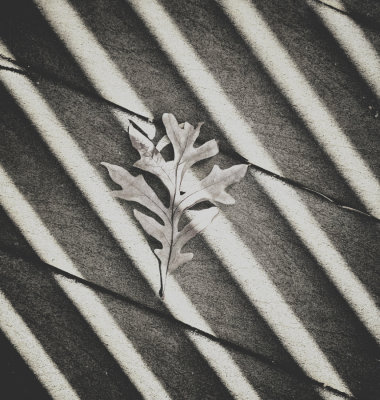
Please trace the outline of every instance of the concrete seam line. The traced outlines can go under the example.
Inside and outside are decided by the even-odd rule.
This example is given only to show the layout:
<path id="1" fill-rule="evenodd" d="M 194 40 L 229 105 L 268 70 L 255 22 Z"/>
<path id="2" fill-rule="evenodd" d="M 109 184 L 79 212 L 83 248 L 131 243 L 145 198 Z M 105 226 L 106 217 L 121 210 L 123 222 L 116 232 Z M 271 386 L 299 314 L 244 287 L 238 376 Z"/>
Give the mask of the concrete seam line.
<path id="1" fill-rule="evenodd" d="M 40 260 L 36 255 L 35 259 L 16 253 L 15 249 L 10 249 L 0 244 L 0 250 L 14 258 L 19 258 L 27 262 L 34 267 L 48 271 L 53 274 L 62 276 L 77 283 L 81 284 L 91 289 L 113 297 L 122 302 L 156 315 L 198 335 L 218 343 L 242 354 L 255 358 L 261 362 L 266 364 L 274 369 L 287 374 L 297 379 L 318 387 L 342 397 L 346 399 L 355 399 L 355 397 L 350 396 L 343 392 L 307 376 L 307 375 L 288 370 L 286 367 L 262 354 L 240 345 L 229 340 L 211 334 L 184 322 L 167 313 L 163 312 L 117 292 L 94 282 L 88 280 Z"/>
<path id="2" fill-rule="evenodd" d="M 0 69 L 27 76 L 31 78 L 29 71 L 37 73 L 53 83 L 66 87 L 74 91 L 82 94 L 86 96 L 105 103 L 110 106 L 135 117 L 146 123 L 162 125 L 161 120 L 150 119 L 149 117 L 144 116 L 104 98 L 103 96 L 94 94 L 87 91 L 82 88 L 77 87 L 53 75 L 46 74 L 46 71 L 40 72 L 38 70 L 31 67 L 25 66 L 5 56 L 0 54 L 0 59 L 4 59 L 21 68 L 26 68 L 26 70 L 0 65 Z M 229 149 L 235 158 L 243 159 L 251 168 L 256 170 L 304 191 L 306 191 L 315 195 L 319 198 L 332 204 L 345 211 L 357 214 L 370 219 L 376 222 L 380 222 L 380 219 L 365 211 L 352 207 L 337 199 L 326 195 L 291 178 L 285 177 L 252 163 L 233 149 Z M 220 152 L 224 153 L 222 147 Z M 139 130 L 143 129 L 138 126 Z"/>
<path id="3" fill-rule="evenodd" d="M 330 0 L 310 0 L 316 3 L 322 5 L 348 17 L 349 17 L 357 23 L 359 23 L 365 28 L 374 31 L 380 32 L 380 23 L 375 18 L 353 10 L 346 11 L 343 6 L 342 8 L 335 0 L 332 1 Z"/>

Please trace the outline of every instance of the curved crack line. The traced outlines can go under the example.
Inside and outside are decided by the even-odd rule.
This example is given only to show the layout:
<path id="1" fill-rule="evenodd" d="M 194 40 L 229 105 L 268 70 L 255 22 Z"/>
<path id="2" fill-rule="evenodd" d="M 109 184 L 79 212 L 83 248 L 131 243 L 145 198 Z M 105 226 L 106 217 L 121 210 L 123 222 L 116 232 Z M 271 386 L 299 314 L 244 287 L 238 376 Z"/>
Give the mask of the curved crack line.
<path id="1" fill-rule="evenodd" d="M 359 12 L 352 9 L 346 9 L 345 7 L 341 6 L 335 2 L 332 2 L 328 0 L 311 0 L 333 10 L 344 15 L 345 15 L 353 20 L 357 23 L 362 25 L 365 28 L 375 31 L 380 32 L 380 25 L 379 21 L 375 18 L 364 14 Z"/>
<path id="2" fill-rule="evenodd" d="M 243 346 L 230 340 L 218 337 L 177 319 L 173 315 L 142 303 L 126 295 L 121 294 L 113 290 L 91 281 L 85 279 L 54 266 L 43 261 L 35 254 L 27 256 L 20 253 L 18 249 L 0 243 L 0 251 L 14 258 L 21 259 L 34 267 L 48 271 L 54 274 L 63 276 L 68 279 L 72 280 L 98 292 L 108 295 L 118 300 L 164 319 L 184 329 L 208 339 L 232 350 L 247 356 L 252 357 L 274 369 L 313 386 L 332 393 L 344 399 L 357 400 L 357 398 L 314 379 L 299 370 L 291 370 L 286 366 L 279 362 L 271 359 L 267 356 L 256 351 Z"/>
<path id="3" fill-rule="evenodd" d="M 38 73 L 46 79 L 58 85 L 63 86 L 88 97 L 104 103 L 110 106 L 135 117 L 142 120 L 140 121 L 161 127 L 163 125 L 161 120 L 151 119 L 135 112 L 104 98 L 100 95 L 91 93 L 83 88 L 80 88 L 65 80 L 43 70 L 39 71 L 36 68 L 24 65 L 9 58 L 0 53 L 0 58 L 8 61 L 21 68 L 26 68 L 27 71 L 20 69 L 0 65 L 0 69 L 23 75 L 30 76 L 32 72 Z M 380 222 L 380 218 L 378 218 L 364 210 L 358 209 L 350 206 L 332 197 L 326 195 L 314 189 L 310 188 L 299 182 L 290 178 L 284 177 L 252 163 L 233 149 L 229 149 L 228 154 L 229 156 L 245 163 L 254 169 L 290 185 L 313 194 L 324 200 L 331 203 L 345 211 L 351 212 L 369 219 L 375 222 Z M 220 153 L 228 153 L 220 147 Z M 326 5 L 322 0 L 313 0 Z M 145 132 L 139 127 L 137 128 L 147 136 Z M 200 140 L 200 144 L 202 144 L 202 140 Z"/>

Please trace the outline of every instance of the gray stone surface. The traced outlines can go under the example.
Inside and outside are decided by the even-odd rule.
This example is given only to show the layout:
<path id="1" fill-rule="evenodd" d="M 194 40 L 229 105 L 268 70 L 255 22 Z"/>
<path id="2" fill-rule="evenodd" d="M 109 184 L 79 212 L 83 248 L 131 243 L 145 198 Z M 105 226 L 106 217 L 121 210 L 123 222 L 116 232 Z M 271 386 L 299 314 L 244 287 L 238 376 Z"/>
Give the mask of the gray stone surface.
<path id="1" fill-rule="evenodd" d="M 376 399 L 380 394 L 378 379 L 380 354 L 376 343 L 311 253 L 264 191 L 257 178 L 261 172 L 254 172 L 229 191 L 238 203 L 221 208 L 244 243 L 253 253 L 288 304 L 358 399 Z M 212 2 L 163 2 L 165 7 L 237 107 L 243 114 L 288 177 L 354 207 L 364 208 L 250 51 L 219 8 Z M 159 311 L 169 312 L 118 244 L 4 87 L 0 86 L 0 123 L 1 163 L 16 185 L 62 247 L 74 261 L 85 278 Z M 82 398 L 107 399 L 138 398 L 139 394 L 94 333 L 46 270 L 39 268 L 35 253 L 3 210 L 0 214 L 1 279 L 0 287 Z M 35 68 L 31 75 L 39 90 L 91 163 L 112 189 L 113 185 L 99 162 L 107 161 L 129 169 L 137 158 L 126 133 L 112 114 L 109 106 L 79 91 L 96 92 L 75 61 L 32 3 L 4 1 L 0 6 L 0 35 L 18 60 Z M 186 247 L 195 254 L 194 260 L 174 273 L 176 280 L 217 336 L 245 348 L 247 352 L 230 350 L 236 362 L 263 399 L 320 399 L 315 386 L 306 382 L 300 367 L 203 238 L 199 235 Z M 304 2 L 256 1 L 256 5 L 281 41 L 375 173 L 379 176 L 379 118 L 375 117 L 378 106 L 376 98 L 343 52 Z M 136 15 L 123 1 L 71 1 L 83 19 L 158 120 L 163 112 L 172 112 L 182 121 L 207 121 L 202 130 L 202 139 L 217 138 L 224 152 L 196 168 L 198 174 L 206 174 L 214 163 L 226 168 L 236 162 L 222 133 Z M 184 329 L 154 314 L 101 294 L 104 303 L 150 367 L 174 399 L 231 398 L 226 388 L 185 334 Z M 371 296 L 379 303 L 379 224 L 363 216 L 341 209 L 309 193 L 297 189 L 298 195 Z M 28 370 L 18 360 L 20 379 L 27 381 Z M 368 32 L 375 47 L 379 46 L 379 36 Z M 123 203 L 123 208 L 132 217 L 132 204 Z M 33 381 L 30 385 L 44 398 L 43 391 Z M 47 78 L 47 72 L 62 80 L 60 84 Z M 149 181 L 160 194 L 165 194 L 153 179 Z M 158 136 L 164 133 L 158 124 Z"/>
<path id="2" fill-rule="evenodd" d="M 49 272 L 19 258 L 11 257 L 1 252 L 1 289 L 6 296 L 65 376 L 81 398 L 108 399 L 139 399 L 140 395 L 123 373 L 75 307 L 66 297 Z M 187 337 L 184 330 L 152 313 L 145 312 L 139 308 L 98 293 L 102 301 L 143 358 L 146 364 L 158 377 L 172 398 L 195 399 L 227 399 L 231 397 L 204 359 L 200 357 Z M 263 399 L 292 398 L 319 399 L 317 389 L 286 373 L 281 372 L 249 355 L 245 355 L 240 352 L 230 351 L 233 357 L 256 390 Z M 42 388 L 34 390 L 42 399 L 44 394 Z M 24 382 L 33 394 L 33 386 L 26 379 Z M 21 372 L 19 378 L 25 378 L 25 372 Z M 15 395 L 20 393 L 13 388 Z M 7 351 L 12 348 L 8 343 Z M 21 396 L 12 398 L 25 398 Z"/>

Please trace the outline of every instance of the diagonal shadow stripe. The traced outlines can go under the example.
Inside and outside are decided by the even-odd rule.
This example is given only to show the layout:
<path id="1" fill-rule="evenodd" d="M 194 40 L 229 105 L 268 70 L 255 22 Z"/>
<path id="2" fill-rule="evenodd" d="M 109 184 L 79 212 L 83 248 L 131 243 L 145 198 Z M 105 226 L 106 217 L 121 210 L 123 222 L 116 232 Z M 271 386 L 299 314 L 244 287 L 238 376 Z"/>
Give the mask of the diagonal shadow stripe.
<path id="1" fill-rule="evenodd" d="M 44 144 L 42 140 L 38 140 L 38 135 L 33 129 L 29 132 L 28 126 L 12 126 L 4 129 L 10 132 L 26 131 L 21 135 L 29 139 L 21 141 L 21 148 L 28 154 L 27 163 L 33 174 L 30 180 L 37 182 L 45 182 L 38 194 L 22 168 L 23 161 L 14 162 L 12 157 L 4 156 L 7 161 L 7 172 L 11 173 L 18 186 L 28 193 L 28 199 L 42 218 L 48 223 L 53 235 L 69 253 L 70 257 L 74 259 L 85 273 L 88 280 L 91 275 L 92 280 L 98 282 L 105 282 L 106 286 L 122 293 L 131 294 L 134 299 L 139 298 L 142 302 L 152 303 L 150 293 L 141 294 L 128 279 L 128 275 L 123 274 L 125 262 L 121 258 L 119 263 L 111 263 L 110 267 L 116 271 L 116 275 L 107 272 L 107 279 L 92 274 L 92 271 L 104 271 L 103 266 L 109 264 L 107 259 L 113 257 L 112 253 L 105 254 L 106 249 L 104 245 L 105 239 L 103 231 L 98 228 L 100 236 L 100 242 L 92 231 L 98 227 L 93 226 L 89 217 L 83 218 L 79 215 L 88 215 L 86 209 L 80 210 L 76 205 L 76 200 L 80 193 L 70 185 L 62 185 L 61 175 L 65 175 L 64 171 L 59 168 L 54 168 L 54 162 L 46 163 L 44 159 L 53 158 L 47 150 L 43 152 Z M 239 313 L 243 321 L 254 317 L 250 311 L 253 307 L 246 301 L 240 311 L 234 306 L 235 310 Z M 263 323 L 259 318 L 249 323 L 251 335 L 255 335 L 257 330 L 256 326 L 262 327 Z M 51 208 L 51 192 L 50 187 L 59 188 L 58 192 L 54 191 L 54 195 L 59 197 L 59 202 L 54 204 L 57 207 Z M 225 272 L 224 274 L 231 283 L 231 287 L 234 292 L 233 305 L 239 296 L 239 290 Z M 4 138 L 6 145 L 11 154 L 17 154 L 19 146 L 11 145 L 10 140 Z M 259 333 L 258 337 L 263 338 L 266 343 L 273 342 L 272 337 L 273 335 L 269 329 L 267 333 Z M 38 162 L 33 161 L 30 153 L 34 152 L 38 152 L 37 158 Z M 87 111 L 76 106 L 80 116 Z M 209 323 L 211 315 L 206 313 L 202 315 Z M 27 142 L 31 140 L 36 149 L 30 149 Z M 286 360 L 286 367 L 298 370 Z M 65 93 L 60 93 L 58 98 L 61 104 Z M 107 147 L 111 146 L 111 138 L 107 135 Z M 13 119 L 23 119 L 23 115 L 16 114 Z M 72 224 L 65 221 L 73 214 Z M 94 114 L 101 115 L 101 109 L 96 109 Z M 74 191 L 74 196 L 67 196 L 65 193 Z M 219 329 L 219 325 L 212 324 L 212 329 Z M 277 348 L 274 349 L 275 356 L 279 359 Z M 117 253 L 117 249 L 113 244 L 112 252 Z M 56 214 L 64 217 L 57 220 Z M 128 269 L 136 270 L 132 264 Z M 120 281 L 120 285 L 114 285 L 115 281 Z M 84 125 L 79 118 L 79 126 Z M 191 293 L 191 290 L 186 289 L 186 293 Z M 118 272 L 122 274 L 118 280 Z M 238 339 L 239 343 L 247 343 Z M 223 275 L 218 273 L 219 279 Z M 244 319 L 242 313 L 247 316 Z M 72 213 L 71 209 L 77 210 Z M 283 383 L 278 387 L 283 387 Z"/>
<path id="2" fill-rule="evenodd" d="M 29 329 L 19 332 L 21 342 L 18 347 L 22 355 L 25 350 L 22 343 L 26 346 L 30 335 L 35 337 L 49 357 L 76 392 L 79 398 L 85 398 L 89 396 L 120 398 L 130 397 L 134 399 L 142 399 L 142 397 L 90 327 L 67 297 L 49 273 L 31 268 L 30 264 L 17 257 L 12 258 L 1 252 L 1 290 L 11 304 L 15 313 L 22 319 Z M 52 394 L 53 398 L 68 398 L 68 394 L 64 392 L 64 387 L 47 368 L 40 365 L 42 360 L 32 354 L 27 359 L 34 368 L 36 375 L 42 380 L 51 379 L 51 386 L 58 394 Z M 9 320 L 9 327 L 14 329 L 18 327 L 15 319 L 10 316 Z M 11 335 L 12 342 L 16 335 Z M 22 381 L 23 375 L 17 377 Z"/>
<path id="3" fill-rule="evenodd" d="M 141 355 L 151 368 L 165 385 L 172 398 L 182 398 L 186 392 L 189 399 L 197 399 L 197 392 L 203 392 L 205 398 L 227 399 L 231 397 L 220 381 L 184 334 L 180 325 L 173 325 L 181 329 L 173 329 L 169 319 L 164 317 L 159 319 L 160 309 L 157 310 L 158 314 L 145 312 L 149 307 L 149 298 L 147 304 L 147 308 L 139 307 L 136 299 L 130 302 L 114 302 L 123 298 L 122 296 L 114 296 L 111 302 L 109 294 L 118 293 L 108 289 L 108 291 L 96 291 L 98 295 L 105 294 L 109 296 L 101 296 L 101 299 L 120 325 L 123 331 L 138 349 Z M 0 239 L 0 247 L 8 254 L 13 254 L 16 261 L 22 259 L 29 260 L 24 269 L 20 268 L 10 269 L 7 278 L 2 281 L 10 285 L 23 279 L 24 275 L 40 276 L 35 287 L 33 278 L 25 279 L 25 284 L 30 287 L 30 293 L 47 292 L 39 283 L 44 281 L 44 276 L 50 276 L 51 270 L 44 268 L 44 264 L 24 240 L 21 234 L 4 215 L 0 214 L 0 223 L 8 234 Z M 84 343 L 79 352 L 87 348 L 90 353 L 94 347 L 94 340 L 90 338 L 86 339 L 84 333 L 78 333 L 81 339 L 73 339 L 74 343 L 79 342 Z M 96 383 L 101 386 L 97 392 L 101 393 L 106 387 L 107 379 L 98 378 Z M 99 355 L 97 357 L 101 370 L 106 369 L 107 359 Z M 25 305 L 25 297 L 29 287 L 22 289 L 23 296 L 16 296 L 16 300 Z M 53 327 L 46 327 L 49 333 L 55 331 L 56 326 L 52 320 Z M 84 381 L 90 377 L 86 368 L 83 372 Z M 58 304 L 65 304 L 67 299 L 59 301 L 58 294 L 52 298 L 57 298 Z M 67 357 L 60 357 L 65 366 L 69 362 Z M 67 311 L 68 319 L 71 314 L 78 314 L 78 311 Z M 68 326 L 79 327 L 79 323 L 74 321 Z M 108 379 L 118 375 L 109 371 Z M 32 309 L 28 309 L 24 312 L 33 316 Z M 79 282 L 81 278 L 75 277 L 74 282 Z M 98 285 L 89 286 L 96 289 Z M 83 393 L 81 397 L 86 397 L 86 393 Z M 88 268 L 95 268 L 92 264 Z M 101 359 L 105 359 L 102 366 Z M 177 371 L 173 377 L 173 370 Z M 0 268 L 0 273 L 4 268 Z M 130 308 L 134 304 L 138 305 Z M 75 356 L 79 359 L 79 354 Z M 128 379 L 124 377 L 124 382 Z M 71 353 L 75 354 L 74 349 Z"/>
<path id="4" fill-rule="evenodd" d="M 275 369 L 295 377 L 300 380 L 313 385 L 319 388 L 326 390 L 343 398 L 352 398 L 344 393 L 315 380 L 302 373 L 298 373 L 293 369 L 289 371 L 287 367 L 259 353 L 253 351 L 229 340 L 217 337 L 177 319 L 169 313 L 158 310 L 119 293 L 109 289 L 94 282 L 89 281 L 81 277 L 68 272 L 55 266 L 45 263 L 36 256 L 31 255 L 21 254 L 21 258 L 28 262 L 28 268 L 36 268 L 40 270 L 62 276 L 76 282 L 84 285 L 96 291 L 113 297 L 121 301 L 164 319 L 180 327 L 190 331 L 238 352 L 255 358 L 266 364 L 271 368 Z M 15 248 L 0 243 L 0 250 L 5 252 L 19 260 L 20 254 L 19 248 Z"/>
<path id="5" fill-rule="evenodd" d="M 212 1 L 201 2 L 194 0 L 177 4 L 162 0 L 163 5 L 189 43 L 194 47 L 197 54 L 223 88 L 232 102 L 245 117 L 268 151 L 283 171 L 283 176 L 291 177 L 328 196 L 334 196 L 352 207 L 363 208 L 360 202 L 310 133 L 307 127 L 273 81 L 220 8 Z M 302 0 L 265 2 L 259 0 L 254 3 L 266 9 L 265 19 L 279 37 L 305 74 L 345 132 L 373 169 L 374 174 L 378 176 L 379 166 L 375 143 L 378 121 L 368 112 L 369 90 L 341 49 L 332 42 L 333 38 L 303 2 Z M 184 106 L 175 102 L 170 109 L 178 113 Z M 156 57 L 152 56 L 151 64 L 157 65 Z M 148 35 L 145 35 L 147 42 L 152 42 Z M 193 115 L 195 111 L 189 110 L 189 115 Z"/>
<path id="6" fill-rule="evenodd" d="M 91 326 L 118 362 L 121 367 L 141 393 L 148 398 L 154 398 L 152 394 L 156 394 L 163 399 L 171 399 L 164 388 L 147 366 L 144 361 L 110 314 L 95 293 L 88 289 L 83 290 L 71 282 L 65 281 L 57 277 L 57 282 Z M 6 211 L 10 214 L 26 238 L 42 258 L 49 260 L 60 259 L 66 270 L 80 276 L 80 272 L 58 244 L 9 178 L 1 166 L 0 175 L 3 191 L 0 195 L 1 202 Z"/>
<path id="7" fill-rule="evenodd" d="M 375 18 L 370 16 L 369 13 L 367 15 L 362 12 L 360 12 L 351 7 L 344 5 L 342 5 L 341 1 L 333 0 L 312 0 L 316 3 L 322 5 L 346 16 L 350 18 L 358 24 L 364 27 L 373 31 L 380 32 L 380 22 Z"/>
<path id="8" fill-rule="evenodd" d="M 227 97 L 178 29 L 163 7 L 158 2 L 150 3 L 149 7 L 143 3 L 130 1 L 134 8 L 152 32 L 164 50 L 193 89 L 220 123 L 223 130 L 233 146 L 244 154 L 257 140 L 253 133 L 245 123 L 239 113 L 229 101 Z M 285 185 L 281 185 L 282 190 L 280 195 L 277 189 L 270 185 L 270 180 L 258 179 L 258 181 L 281 209 L 293 227 L 301 226 L 306 215 L 310 223 L 310 236 L 302 235 L 302 240 L 305 241 L 336 286 L 375 338 L 379 338 L 379 327 L 377 321 L 378 310 L 373 300 L 361 283 L 352 272 L 342 256 L 335 249 L 331 242 L 294 191 Z M 274 165 L 274 161 L 262 147 L 258 147 L 261 157 L 266 159 L 269 164 Z M 320 237 L 319 248 L 312 244 L 312 237 Z M 353 295 L 356 290 L 360 291 L 360 296 Z M 208 92 L 219 93 L 217 98 Z M 340 280 L 341 276 L 345 276 L 346 280 Z M 298 208 L 291 206 L 296 203 Z M 275 170 L 280 169 L 277 165 Z"/>
<path id="9" fill-rule="evenodd" d="M 126 108 L 112 102 L 99 95 L 94 94 L 86 90 L 75 85 L 61 77 L 39 68 L 29 67 L 27 70 L 19 69 L 0 65 L 0 69 L 17 73 L 24 75 L 33 81 L 37 79 L 34 75 L 38 73 L 39 80 L 46 79 L 55 84 L 66 87 L 74 91 L 85 95 L 93 100 L 107 104 L 111 107 L 125 113 L 127 118 L 135 117 L 129 121 L 133 124 L 136 117 L 139 122 L 152 124 L 158 127 L 162 130 L 163 126 L 161 119 L 150 121 L 150 118 L 136 113 Z M 335 205 L 340 208 L 353 213 L 358 214 L 376 221 L 380 221 L 380 219 L 363 210 L 352 207 L 341 201 L 336 198 L 327 195 L 303 184 L 296 180 L 276 174 L 261 167 L 251 162 L 235 151 L 225 147 L 223 143 L 219 143 L 219 147 L 222 153 L 225 153 L 243 163 L 248 163 L 250 167 L 256 170 L 289 184 L 290 185 L 308 192 Z M 147 133 L 141 129 L 139 125 L 134 124 L 135 128 L 139 130 L 147 136 Z M 206 140 L 199 139 L 200 146 Z M 24 68 L 25 66 L 18 63 L 14 64 Z"/>
<path id="10" fill-rule="evenodd" d="M 314 0 L 308 0 L 307 4 L 319 17 L 332 34 L 351 60 L 378 98 L 380 98 L 380 59 L 375 49 L 370 42 L 365 36 L 365 34 L 357 24 L 350 18 L 344 16 L 345 12 L 345 5 L 339 0 L 335 0 L 336 5 L 343 11 L 338 13 L 336 8 L 332 7 L 333 11 L 322 2 Z"/>
<path id="11" fill-rule="evenodd" d="M 376 342 L 363 325 L 326 275 L 318 262 L 294 233 L 271 199 L 261 192 L 259 185 L 252 185 L 258 174 L 249 177 L 233 192 L 240 199 L 233 212 L 229 212 L 228 218 L 240 232 L 244 244 L 254 250 L 255 256 L 265 269 L 292 309 L 315 339 L 332 364 L 353 392 L 358 398 L 365 397 L 378 392 L 379 388 L 376 377 L 378 346 Z M 318 218 L 324 231 L 334 238 L 334 244 L 338 245 L 340 236 L 344 238 L 339 249 L 374 299 L 378 299 L 376 271 L 377 267 L 376 257 L 379 253 L 378 238 L 375 225 L 362 224 L 350 217 L 346 218 L 343 213 L 336 214 L 333 207 L 327 207 L 312 200 L 304 194 L 301 198 L 309 207 L 315 218 Z M 279 192 L 283 189 L 281 184 L 272 182 Z M 337 226 L 330 221 L 339 221 L 341 225 Z M 356 238 L 356 243 L 350 238 Z M 206 277 L 212 282 L 212 277 Z"/>
<path id="12" fill-rule="evenodd" d="M 59 370 L 56 365 L 46 353 L 39 342 L 30 331 L 28 327 L 21 318 L 1 291 L 0 292 L 0 327 L 8 338 L 18 350 L 26 361 L 35 372 L 41 382 L 53 398 L 61 399 L 80 400 L 77 394 L 66 379 Z"/>
<path id="13" fill-rule="evenodd" d="M 132 111 L 124 107 L 114 103 L 91 91 L 81 87 L 77 84 L 74 84 L 56 73 L 54 73 L 42 67 L 31 66 L 21 62 L 17 62 L 4 55 L 0 55 L 1 58 L 21 67 L 25 69 L 21 70 L 7 66 L 0 66 L 0 68 L 18 73 L 27 75 L 32 81 L 37 81 L 43 78 L 50 80 L 56 84 L 63 85 L 71 89 L 84 94 L 89 97 L 97 101 L 105 102 L 113 108 L 126 113 L 126 117 L 137 117 L 140 122 L 144 123 L 149 122 L 149 118 L 135 113 Z M 264 169 L 257 165 L 250 163 L 252 167 L 297 187 L 310 192 L 348 211 L 359 213 L 365 216 L 378 220 L 377 218 L 362 210 L 354 208 L 348 205 L 334 197 L 328 196 L 324 193 L 319 192 L 293 179 L 286 178 Z M 231 155 L 244 162 L 249 162 L 249 161 L 237 153 L 225 148 L 223 142 L 220 145 L 222 151 L 228 152 Z M 158 120 L 154 124 L 158 126 L 162 125 L 162 121 Z"/>
<path id="14" fill-rule="evenodd" d="M 2 389 L 4 393 L 13 393 L 14 397 L 18 399 L 25 399 L 28 397 L 37 398 L 41 400 L 51 400 L 51 397 L 46 390 L 38 380 L 30 368 L 25 362 L 11 343 L 1 331 L 0 333 L 0 352 L 2 355 L 2 359 L 0 362 L 0 371 L 2 378 Z M 22 385 L 19 384 L 20 380 L 22 376 Z"/>
<path id="15" fill-rule="evenodd" d="M 34 111 L 29 109 L 28 115 L 40 129 L 41 133 L 45 132 L 44 138 L 50 147 L 82 190 L 84 189 L 84 194 L 90 198 L 90 202 L 125 250 L 137 264 L 151 286 L 156 289 L 158 280 L 151 275 L 158 272 L 152 270 L 151 265 L 155 264 L 155 260 L 139 231 L 129 222 L 129 218 L 122 209 L 109 195 L 104 185 L 91 166 L 86 162 L 86 158 L 57 121 L 55 116 L 28 81 L 23 81 L 22 85 L 27 84 L 28 88 L 25 94 L 38 95 L 32 103 L 26 102 L 30 105 L 34 104 L 39 108 Z M 231 392 L 243 398 L 256 398 L 257 395 L 230 356 L 219 346 L 199 340 L 192 336 L 190 338 L 220 377 Z M 175 301 L 167 301 L 166 305 L 170 307 L 171 311 L 178 315 L 182 315 L 185 309 L 188 317 L 193 319 L 206 330 L 210 330 L 207 324 L 197 312 L 178 286 L 172 289 L 175 294 Z M 56 137 L 68 142 L 58 144 L 50 134 L 54 131 L 58 133 Z M 54 123 L 55 130 L 48 129 L 46 124 L 49 120 Z M 61 152 L 65 148 L 71 150 L 68 152 Z M 25 97 L 21 104 L 26 106 Z M 132 231 L 127 232 L 126 227 L 130 227 Z M 14 88 L 20 96 L 18 89 Z M 69 263 L 68 268 L 73 268 Z"/>
<path id="16" fill-rule="evenodd" d="M 0 54 L 0 58 L 10 61 L 15 67 L 8 66 L 0 64 L 0 69 L 6 70 L 27 76 L 34 82 L 35 82 L 43 78 L 52 82 L 58 85 L 67 87 L 74 91 L 85 95 L 93 100 L 107 104 L 111 107 L 124 113 L 131 118 L 132 122 L 136 116 L 140 122 L 147 123 L 152 122 L 150 118 L 129 109 L 107 99 L 100 95 L 77 85 L 62 77 L 43 68 L 39 67 L 26 66 L 24 63 L 18 62 Z"/>
<path id="17" fill-rule="evenodd" d="M 238 30 L 253 52 L 266 68 L 273 79 L 297 111 L 316 139 L 348 183 L 354 190 L 370 212 L 377 216 L 380 196 L 380 185 L 375 175 L 361 155 L 342 130 L 297 66 L 284 47 L 279 41 L 254 5 L 248 1 L 239 1 L 239 7 L 234 8 L 231 3 L 220 1 L 218 3 L 226 13 Z"/>
<path id="18" fill-rule="evenodd" d="M 33 331 L 40 339 L 44 347 L 58 364 L 65 375 L 77 389 L 80 399 L 89 397 L 118 399 L 127 398 L 140 398 L 123 371 L 110 356 L 103 345 L 56 283 L 52 276 L 57 274 L 41 266 L 41 262 L 34 264 L 22 262 L 17 253 L 13 260 L 1 254 L 3 267 L 0 272 L 4 279 L 2 285 L 15 306 L 28 323 Z M 160 378 L 168 388 L 171 398 L 181 398 L 186 394 L 189 399 L 198 398 L 197 392 L 202 389 L 205 397 L 212 399 L 230 399 L 231 397 L 200 357 L 194 357 L 195 352 L 190 342 L 179 338 L 183 329 L 181 326 L 168 324 L 166 319 L 158 319 L 156 314 L 148 313 L 142 307 L 131 307 L 131 302 L 108 300 L 110 296 L 102 296 L 106 292 L 96 291 L 109 310 L 116 307 L 118 313 L 131 322 L 122 324 L 123 329 L 136 345 L 135 335 L 144 336 L 145 340 L 150 342 L 150 355 L 143 358 L 149 360 L 148 365 L 157 371 Z M 145 398 L 161 399 L 162 393 L 155 393 L 149 396 Z M 181 347 L 181 357 L 178 356 L 175 345 Z M 160 350 L 163 340 L 166 354 L 162 354 Z M 163 337 L 161 341 L 156 339 L 157 332 Z M 177 371 L 176 377 L 171 376 L 173 369 Z M 184 373 L 187 377 L 185 383 L 181 377 Z M 168 362 L 170 367 L 170 373 L 166 372 Z M 24 296 L 18 295 L 21 289 Z M 74 278 L 77 285 L 79 278 Z M 143 329 L 145 335 L 140 335 Z M 132 324 L 136 327 L 131 329 Z M 145 342 L 145 347 L 149 347 Z"/>
<path id="19" fill-rule="evenodd" d="M 25 187 L 26 183 L 22 183 L 22 181 L 18 181 L 20 186 L 21 187 Z M 30 169 L 31 168 L 35 170 L 39 168 L 38 167 L 30 165 Z M 43 176 L 34 178 L 38 180 L 43 179 Z M 59 172 L 52 172 L 56 175 L 63 173 L 58 171 Z M 40 168 L 47 169 L 48 169 L 48 166 L 44 167 L 42 167 Z M 41 201 L 43 201 L 44 197 L 40 197 Z M 63 199 L 61 200 L 66 202 L 68 200 Z M 42 143 L 41 141 L 41 144 L 38 144 L 38 147 L 40 147 Z M 42 158 L 44 158 L 46 157 L 41 155 Z M 206 318 L 207 320 L 207 315 Z M 96 267 L 95 265 L 94 267 Z M 17 176 L 17 173 L 16 174 Z"/>

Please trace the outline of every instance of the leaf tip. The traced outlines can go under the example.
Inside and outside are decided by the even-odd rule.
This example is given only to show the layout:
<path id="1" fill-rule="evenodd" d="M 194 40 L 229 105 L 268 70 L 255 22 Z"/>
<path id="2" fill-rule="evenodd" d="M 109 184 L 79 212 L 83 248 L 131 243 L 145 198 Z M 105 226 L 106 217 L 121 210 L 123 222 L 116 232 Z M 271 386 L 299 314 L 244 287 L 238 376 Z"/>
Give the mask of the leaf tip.
<path id="1" fill-rule="evenodd" d="M 245 176 L 249 165 L 247 164 L 240 164 L 241 172 L 241 179 Z"/>
<path id="2" fill-rule="evenodd" d="M 109 172 L 109 169 L 111 165 L 112 164 L 110 164 L 106 162 L 101 162 L 100 164 L 105 167 L 106 167 Z"/>
<path id="3" fill-rule="evenodd" d="M 163 113 L 162 117 L 162 121 L 165 123 L 166 121 L 167 123 L 169 119 L 169 115 L 171 114 L 167 113 Z"/>
<path id="4" fill-rule="evenodd" d="M 162 117 L 162 120 L 165 126 L 167 125 L 171 126 L 172 129 L 177 126 L 179 126 L 178 122 L 174 115 L 170 113 L 164 113 Z"/>
<path id="5" fill-rule="evenodd" d="M 148 130 L 147 135 L 150 140 L 153 140 L 155 136 L 156 133 L 155 130 L 153 131 L 149 131 Z"/>
<path id="6" fill-rule="evenodd" d="M 206 122 L 202 121 L 198 123 L 196 127 L 196 132 L 199 133 L 201 128 L 205 123 Z"/>

